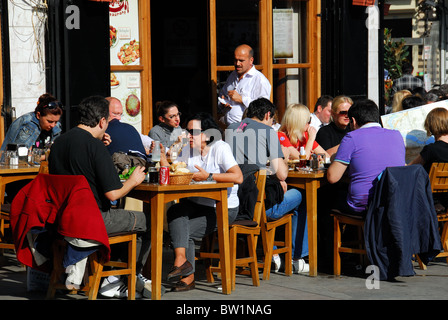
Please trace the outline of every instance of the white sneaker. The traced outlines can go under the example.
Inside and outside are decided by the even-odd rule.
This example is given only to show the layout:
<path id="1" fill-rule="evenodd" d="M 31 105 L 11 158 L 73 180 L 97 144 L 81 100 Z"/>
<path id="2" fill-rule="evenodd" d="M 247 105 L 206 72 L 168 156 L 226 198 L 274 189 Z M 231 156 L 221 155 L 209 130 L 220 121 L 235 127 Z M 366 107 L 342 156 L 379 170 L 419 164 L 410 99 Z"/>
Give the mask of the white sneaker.
<path id="1" fill-rule="evenodd" d="M 127 285 L 120 280 L 118 281 L 113 282 L 109 282 L 108 278 L 105 278 L 99 290 L 99 293 L 103 296 L 111 298 L 127 298 L 128 296 L 128 290 Z M 136 300 L 141 298 L 141 294 L 139 292 L 135 292 L 135 296 Z"/>
<path id="2" fill-rule="evenodd" d="M 292 261 L 293 269 L 293 273 L 298 273 L 296 274 L 303 273 L 309 273 L 309 264 L 306 263 L 304 259 L 297 259 L 299 260 L 294 260 Z"/>
<path id="3" fill-rule="evenodd" d="M 137 275 L 136 282 L 136 292 L 140 293 L 146 298 L 151 298 L 151 288 L 152 290 L 151 284 L 152 282 L 141 274 L 140 273 Z"/>
<path id="4" fill-rule="evenodd" d="M 273 272 L 276 273 L 278 272 L 281 266 L 281 259 L 279 255 L 277 254 L 272 256 L 272 261 L 274 264 Z"/>

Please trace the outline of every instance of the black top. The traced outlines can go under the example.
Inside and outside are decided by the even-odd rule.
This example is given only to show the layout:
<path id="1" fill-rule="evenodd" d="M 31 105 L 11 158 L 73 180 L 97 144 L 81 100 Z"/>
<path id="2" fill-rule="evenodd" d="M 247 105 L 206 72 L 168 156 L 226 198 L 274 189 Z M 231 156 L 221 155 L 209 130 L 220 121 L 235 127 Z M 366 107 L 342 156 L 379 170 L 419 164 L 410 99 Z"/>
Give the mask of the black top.
<path id="1" fill-rule="evenodd" d="M 327 150 L 339 144 L 345 135 L 350 130 L 348 125 L 345 129 L 341 129 L 336 126 L 334 122 L 330 122 L 327 126 L 322 127 L 318 130 L 316 138 L 316 142 L 325 150 Z"/>
<path id="2" fill-rule="evenodd" d="M 51 148 L 49 160 L 49 174 L 74 175 L 84 175 L 89 183 L 99 207 L 101 211 L 107 211 L 110 207 L 110 201 L 105 197 L 105 193 L 114 190 L 121 189 L 123 185 L 120 180 L 110 155 L 106 147 L 102 141 L 93 137 L 88 131 L 75 127 L 55 140 L 55 142 Z"/>
<path id="3" fill-rule="evenodd" d="M 433 143 L 427 145 L 421 150 L 420 154 L 425 163 L 424 166 L 425 170 L 429 173 L 433 162 L 448 162 L 448 144 L 443 141 L 437 141 Z"/>

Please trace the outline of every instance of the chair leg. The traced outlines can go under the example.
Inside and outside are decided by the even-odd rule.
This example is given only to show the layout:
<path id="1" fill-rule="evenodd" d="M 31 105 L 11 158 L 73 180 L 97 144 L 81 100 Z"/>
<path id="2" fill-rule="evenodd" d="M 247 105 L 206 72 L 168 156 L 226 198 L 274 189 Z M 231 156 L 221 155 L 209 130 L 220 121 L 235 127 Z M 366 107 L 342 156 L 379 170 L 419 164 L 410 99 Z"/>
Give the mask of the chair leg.
<path id="1" fill-rule="evenodd" d="M 257 240 L 257 236 L 256 236 L 252 234 L 247 236 L 247 241 L 248 239 L 249 254 L 252 259 L 252 262 L 250 262 L 251 272 L 253 284 L 254 286 L 258 286 L 260 285 L 257 259 L 256 248 Z"/>
<path id="2" fill-rule="evenodd" d="M 231 291 L 235 290 L 236 278 L 236 256 L 237 256 L 236 252 L 237 248 L 237 233 L 235 232 L 235 228 L 231 228 L 229 236 L 230 240 L 230 255 L 231 283 Z"/>
<path id="3" fill-rule="evenodd" d="M 89 285 L 88 300 L 96 300 L 97 298 L 98 293 L 101 280 L 101 274 L 103 270 L 103 265 L 99 263 L 97 254 L 93 253 L 90 258 L 89 256 L 90 262 L 90 266 L 92 274 L 89 278 Z"/>
<path id="4" fill-rule="evenodd" d="M 269 280 L 270 276 L 271 268 L 271 264 L 273 253 L 273 245 L 275 232 L 275 228 L 268 231 L 264 232 L 265 237 L 263 237 L 264 251 L 265 254 L 264 259 L 264 261 L 263 280 Z"/>
<path id="5" fill-rule="evenodd" d="M 128 268 L 131 269 L 131 273 L 128 277 L 128 300 L 135 300 L 136 284 L 136 234 L 133 234 L 133 241 L 129 242 L 128 245 Z"/>
<path id="6" fill-rule="evenodd" d="M 289 246 L 289 250 L 286 251 L 285 256 L 285 274 L 289 276 L 293 275 L 292 274 L 292 261 L 293 257 L 292 248 L 292 240 L 293 242 L 292 235 L 292 221 L 290 220 L 285 226 L 285 246 Z"/>
<path id="7" fill-rule="evenodd" d="M 333 248 L 334 254 L 334 258 L 333 265 L 334 271 L 333 269 L 333 274 L 339 276 L 341 273 L 341 260 L 340 256 L 339 249 L 341 245 L 341 233 L 338 220 L 335 216 L 334 219 L 334 250 Z"/>

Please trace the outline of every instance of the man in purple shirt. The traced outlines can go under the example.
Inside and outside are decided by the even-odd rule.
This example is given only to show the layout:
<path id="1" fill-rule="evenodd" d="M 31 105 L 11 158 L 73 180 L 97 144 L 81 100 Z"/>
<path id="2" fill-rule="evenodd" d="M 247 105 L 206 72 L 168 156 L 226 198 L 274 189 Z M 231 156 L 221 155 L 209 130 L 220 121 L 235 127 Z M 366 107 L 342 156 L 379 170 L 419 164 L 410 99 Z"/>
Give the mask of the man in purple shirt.
<path id="1" fill-rule="evenodd" d="M 362 100 L 356 102 L 350 108 L 348 114 L 352 131 L 346 134 L 342 141 L 338 150 L 327 172 L 327 178 L 330 183 L 335 183 L 339 181 L 348 167 L 348 175 L 350 182 L 346 199 L 337 207 L 343 212 L 354 214 L 361 214 L 365 211 L 370 197 L 374 189 L 378 177 L 386 167 L 399 166 L 405 166 L 405 148 L 403 139 L 400 133 L 395 130 L 384 129 L 378 122 L 379 118 L 379 113 L 377 105 L 372 100 Z"/>

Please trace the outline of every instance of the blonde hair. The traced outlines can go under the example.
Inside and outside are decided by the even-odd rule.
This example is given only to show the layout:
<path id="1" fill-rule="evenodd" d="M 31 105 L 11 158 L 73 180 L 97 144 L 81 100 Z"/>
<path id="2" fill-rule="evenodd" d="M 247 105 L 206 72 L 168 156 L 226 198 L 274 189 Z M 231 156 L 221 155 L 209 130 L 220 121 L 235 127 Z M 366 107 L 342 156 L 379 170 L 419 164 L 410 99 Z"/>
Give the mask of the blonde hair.
<path id="1" fill-rule="evenodd" d="M 335 97 L 332 102 L 332 105 L 331 110 L 333 113 L 337 113 L 339 105 L 343 104 L 344 103 L 348 103 L 351 105 L 353 105 L 353 101 L 350 97 L 342 95 Z"/>
<path id="2" fill-rule="evenodd" d="M 427 116 L 424 123 L 424 127 L 426 131 L 428 136 L 432 135 L 436 136 L 440 136 L 448 134 L 448 110 L 444 108 L 438 107 L 430 111 Z"/>
<path id="3" fill-rule="evenodd" d="M 290 141 L 295 146 L 299 141 L 303 139 L 303 135 L 306 129 L 306 125 L 310 120 L 310 113 L 309 108 L 302 104 L 292 104 L 287 107 L 284 114 L 281 122 L 281 126 L 279 131 L 284 132 L 288 137 Z"/>
<path id="4" fill-rule="evenodd" d="M 392 106 L 391 105 L 392 109 L 391 111 L 392 113 L 394 112 L 403 111 L 402 102 L 404 98 L 412 95 L 412 93 L 408 90 L 402 90 L 397 92 L 396 92 L 393 97 Z"/>

